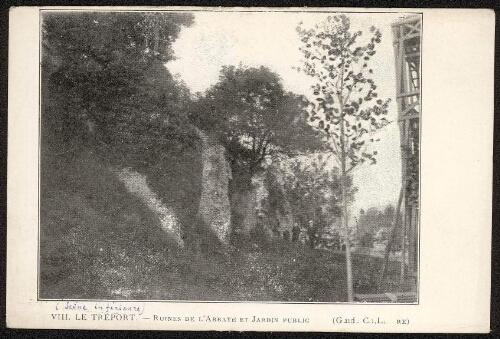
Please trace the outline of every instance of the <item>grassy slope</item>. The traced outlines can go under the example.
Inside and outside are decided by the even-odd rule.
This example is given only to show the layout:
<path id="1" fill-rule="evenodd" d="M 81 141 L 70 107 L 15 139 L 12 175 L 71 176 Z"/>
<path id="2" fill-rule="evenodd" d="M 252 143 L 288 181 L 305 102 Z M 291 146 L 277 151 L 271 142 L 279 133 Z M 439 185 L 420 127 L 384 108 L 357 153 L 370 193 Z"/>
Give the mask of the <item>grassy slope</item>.
<path id="1" fill-rule="evenodd" d="M 157 218 L 136 198 L 130 195 L 111 171 L 104 167 L 96 157 L 88 153 L 74 159 L 68 158 L 45 159 L 42 163 L 41 192 L 41 233 L 41 297 L 71 296 L 77 298 L 95 297 L 103 290 L 111 291 L 127 286 L 134 269 L 140 270 L 142 265 L 147 265 L 146 257 L 137 254 L 142 252 L 145 244 L 148 251 L 160 251 L 168 245 L 162 238 Z M 133 261 L 127 263 L 128 258 Z"/>
<path id="2" fill-rule="evenodd" d="M 265 300 L 288 301 L 345 301 L 345 268 L 343 255 L 321 250 L 312 250 L 304 246 L 279 242 L 270 243 L 260 246 L 239 247 L 226 254 L 209 251 L 180 250 L 167 240 L 160 230 L 158 218 L 136 198 L 129 194 L 111 171 L 92 153 L 88 152 L 80 156 L 60 158 L 45 158 L 42 164 L 41 211 L 41 284 L 40 297 L 45 298 L 82 298 L 184 300 Z M 365 293 L 374 292 L 373 280 L 381 263 L 374 264 L 374 258 L 360 257 L 354 261 L 354 272 L 357 283 L 357 292 Z M 182 182 L 179 177 L 162 178 L 177 183 Z M 191 173 L 180 169 L 177 173 Z"/>

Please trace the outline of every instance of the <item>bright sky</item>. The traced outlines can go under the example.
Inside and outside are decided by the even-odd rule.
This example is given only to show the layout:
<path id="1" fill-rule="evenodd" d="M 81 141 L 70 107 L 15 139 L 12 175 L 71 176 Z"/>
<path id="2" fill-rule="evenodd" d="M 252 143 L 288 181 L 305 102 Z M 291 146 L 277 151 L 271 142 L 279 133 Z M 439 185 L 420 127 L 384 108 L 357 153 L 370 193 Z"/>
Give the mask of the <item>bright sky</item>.
<path id="1" fill-rule="evenodd" d="M 301 20 L 307 28 L 327 18 L 328 13 L 258 12 L 195 12 L 195 24 L 191 27 L 182 29 L 180 36 L 173 46 L 177 60 L 168 63 L 167 67 L 174 74 L 178 74 L 193 92 L 203 92 L 218 80 L 219 71 L 223 65 L 237 65 L 241 62 L 245 66 L 266 66 L 281 76 L 285 89 L 300 94 L 310 94 L 311 78 L 291 68 L 300 66 L 299 39 L 295 29 Z M 359 208 L 383 207 L 390 203 L 397 204 L 401 180 L 401 165 L 399 143 L 399 132 L 395 99 L 395 74 L 394 55 L 390 25 L 401 17 L 401 13 L 348 13 L 353 31 L 362 30 L 366 35 L 371 24 L 378 27 L 382 34 L 382 41 L 377 48 L 377 53 L 370 62 L 374 72 L 374 78 L 380 98 L 392 98 L 388 119 L 394 121 L 377 135 L 382 140 L 376 144 L 378 156 L 376 165 L 364 165 L 354 171 L 354 183 L 359 189 L 355 202 L 351 207 L 351 216 L 359 214 Z"/>

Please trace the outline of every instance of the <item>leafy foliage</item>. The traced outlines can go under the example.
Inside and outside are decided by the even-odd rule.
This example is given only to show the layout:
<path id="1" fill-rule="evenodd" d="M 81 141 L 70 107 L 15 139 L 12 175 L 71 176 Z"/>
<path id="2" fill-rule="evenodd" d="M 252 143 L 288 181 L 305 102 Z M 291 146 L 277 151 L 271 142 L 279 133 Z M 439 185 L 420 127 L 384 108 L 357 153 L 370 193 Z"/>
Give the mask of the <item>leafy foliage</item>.
<path id="1" fill-rule="evenodd" d="M 314 215 L 318 207 L 330 208 L 333 215 L 338 216 L 340 212 L 337 207 L 339 200 L 339 192 L 338 171 L 327 171 L 324 162 L 318 166 L 318 162 L 312 162 L 312 164 L 305 164 L 299 161 L 295 161 L 290 164 L 290 170 L 287 174 L 285 188 L 292 204 L 295 218 L 303 225 L 307 225 L 309 220 L 315 220 Z"/>
<path id="2" fill-rule="evenodd" d="M 332 227 L 334 223 L 341 215 L 341 189 L 339 173 L 338 169 L 328 170 L 327 165 L 327 160 L 320 154 L 315 157 L 311 156 L 306 159 L 302 159 L 298 158 L 289 160 L 286 173 L 285 184 L 285 189 L 291 203 L 294 217 L 300 224 L 304 228 L 308 229 L 309 234 L 315 238 L 320 237 L 321 233 Z M 352 180 L 349 179 L 347 183 L 348 200 L 352 201 L 357 190 L 352 184 Z M 312 221 L 312 225 L 309 225 L 309 221 Z"/>
<path id="3" fill-rule="evenodd" d="M 319 140 L 315 137 L 315 133 L 306 122 L 306 114 L 303 98 L 291 93 L 286 93 L 277 74 L 264 67 L 252 68 L 225 66 L 221 71 L 219 82 L 207 90 L 205 97 L 198 102 L 198 107 L 193 116 L 198 125 L 209 129 L 220 137 L 228 152 L 234 165 L 247 168 L 250 173 L 256 172 L 269 154 L 292 152 L 300 149 L 311 149 L 321 147 Z"/>
<path id="4" fill-rule="evenodd" d="M 58 147 L 76 147 L 89 142 L 96 142 L 133 159 L 138 157 L 145 162 L 155 158 L 153 150 L 179 148 L 191 134 L 190 129 L 185 126 L 187 119 L 182 112 L 189 99 L 189 91 L 171 76 L 162 65 L 173 58 L 171 44 L 177 37 L 182 26 L 188 26 L 194 21 L 191 15 L 174 13 L 120 12 L 56 13 L 44 13 L 42 30 L 43 52 L 42 81 L 46 82 L 45 108 L 42 112 L 46 129 L 47 142 L 51 137 Z M 53 102 L 52 108 L 48 103 Z"/>
<path id="5" fill-rule="evenodd" d="M 358 43 L 358 38 L 362 35 L 361 31 L 350 33 L 350 21 L 346 15 L 328 16 L 326 21 L 319 24 L 313 29 L 303 29 L 300 25 L 297 30 L 302 42 L 301 50 L 304 57 L 302 71 L 315 79 L 315 84 L 312 89 L 315 100 L 310 103 L 310 121 L 318 130 L 322 131 L 331 151 L 336 157 L 340 166 L 341 158 L 345 157 L 348 161 L 346 171 L 348 173 L 359 164 L 368 161 L 372 164 L 376 163 L 377 151 L 369 151 L 368 143 L 379 141 L 373 138 L 372 134 L 389 123 L 386 117 L 390 100 L 378 99 L 377 86 L 372 78 L 373 70 L 368 65 L 369 61 L 376 53 L 376 45 L 381 42 L 381 32 L 373 26 L 369 29 L 372 36 L 367 44 Z"/>

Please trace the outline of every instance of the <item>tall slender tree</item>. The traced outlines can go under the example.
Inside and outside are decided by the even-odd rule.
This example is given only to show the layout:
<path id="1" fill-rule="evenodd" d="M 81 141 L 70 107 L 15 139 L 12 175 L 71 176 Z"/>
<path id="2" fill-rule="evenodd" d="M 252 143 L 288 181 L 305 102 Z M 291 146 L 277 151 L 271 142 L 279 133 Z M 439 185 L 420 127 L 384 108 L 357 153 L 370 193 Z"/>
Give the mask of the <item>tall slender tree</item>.
<path id="1" fill-rule="evenodd" d="M 366 42 L 361 42 L 362 31 L 351 32 L 350 19 L 345 15 L 334 15 L 310 29 L 304 29 L 302 23 L 296 28 L 302 43 L 300 49 L 303 54 L 303 67 L 298 68 L 316 81 L 312 87 L 314 100 L 310 102 L 310 123 L 323 133 L 324 140 L 340 168 L 340 177 L 342 197 L 342 216 L 346 251 L 347 293 L 349 302 L 354 300 L 352 268 L 346 190 L 346 184 L 354 168 L 367 161 L 375 165 L 377 152 L 369 147 L 369 143 L 379 141 L 372 135 L 390 122 L 385 118 L 390 100 L 377 99 L 376 84 L 372 78 L 373 70 L 367 65 L 376 52 L 376 45 L 381 42 L 381 32 L 373 26 L 369 30 L 371 35 Z"/>

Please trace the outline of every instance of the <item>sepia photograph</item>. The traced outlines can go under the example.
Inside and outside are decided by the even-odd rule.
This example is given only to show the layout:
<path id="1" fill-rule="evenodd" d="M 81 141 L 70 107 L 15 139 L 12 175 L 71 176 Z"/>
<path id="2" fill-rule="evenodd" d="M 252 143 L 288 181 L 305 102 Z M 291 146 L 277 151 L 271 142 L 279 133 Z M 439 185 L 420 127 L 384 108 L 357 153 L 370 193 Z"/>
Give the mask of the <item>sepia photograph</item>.
<path id="1" fill-rule="evenodd" d="M 419 275 L 419 211 L 422 13 L 266 11 L 41 10 L 40 15 L 40 138 L 38 299 L 43 300 L 250 301 L 325 303 L 418 303 Z"/>
<path id="2" fill-rule="evenodd" d="M 446 332 L 486 333 L 490 331 L 492 158 L 494 103 L 494 14 L 493 10 L 345 8 L 83 7 L 15 7 L 9 11 L 6 318 L 8 328 L 128 330 L 441 333 Z"/>

